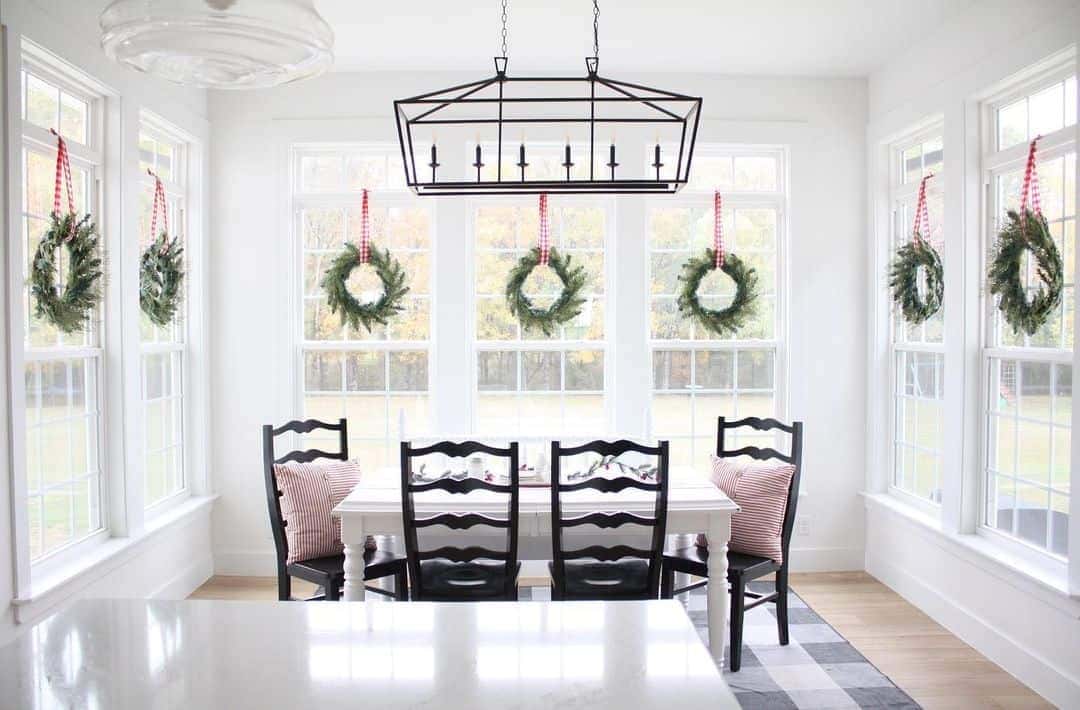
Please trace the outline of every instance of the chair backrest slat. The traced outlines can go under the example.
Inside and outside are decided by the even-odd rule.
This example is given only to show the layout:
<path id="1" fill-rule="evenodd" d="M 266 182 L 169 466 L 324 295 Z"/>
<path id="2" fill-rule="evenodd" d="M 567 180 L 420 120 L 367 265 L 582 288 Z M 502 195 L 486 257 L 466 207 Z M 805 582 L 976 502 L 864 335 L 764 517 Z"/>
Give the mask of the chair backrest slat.
<path id="1" fill-rule="evenodd" d="M 669 480 L 669 443 L 663 440 L 656 446 L 649 446 L 626 440 L 613 441 L 595 441 L 572 447 L 562 447 L 558 440 L 551 444 L 551 491 L 552 509 L 553 583 L 558 598 L 565 598 L 565 564 L 568 560 L 595 559 L 601 562 L 612 562 L 628 557 L 642 558 L 648 562 L 648 594 L 655 597 L 658 592 L 666 527 Z M 563 513 L 562 494 L 591 490 L 604 494 L 615 494 L 630 490 L 642 490 L 653 494 L 652 516 L 622 511 L 597 511 L 567 517 Z M 564 529 L 592 525 L 606 530 L 629 525 L 651 528 L 650 549 L 638 548 L 623 544 L 590 546 L 566 551 L 563 538 Z M 594 475 L 581 481 L 563 483 L 561 459 L 585 453 L 594 454 L 615 464 L 616 476 Z M 635 471 L 624 471 L 617 464 L 618 457 L 630 452 L 656 457 L 655 482 L 646 481 Z M 612 470 L 609 464 L 605 470 Z"/>
<path id="2" fill-rule="evenodd" d="M 401 442 L 401 481 L 403 522 L 406 552 L 414 599 L 425 599 L 425 593 L 419 567 L 422 560 L 445 559 L 459 564 L 485 559 L 503 561 L 505 565 L 505 596 L 512 596 L 511 586 L 515 585 L 518 559 L 519 490 L 518 445 L 515 441 L 504 449 L 472 441 L 460 442 L 441 442 L 425 447 L 412 447 L 410 442 Z M 464 458 L 477 453 L 483 453 L 506 460 L 510 480 L 508 484 L 500 484 L 475 478 L 455 479 L 447 476 L 431 481 L 414 481 L 412 459 L 435 454 L 455 458 Z M 415 495 L 436 491 L 465 496 L 478 490 L 506 495 L 505 518 L 499 518 L 473 513 L 443 513 L 422 518 L 417 517 Z M 420 551 L 418 530 L 435 526 L 444 526 L 454 530 L 463 530 L 480 526 L 506 529 L 505 551 L 497 551 L 477 546 L 445 546 L 430 550 Z"/>
<path id="3" fill-rule="evenodd" d="M 772 418 L 749 417 L 731 421 L 722 416 L 718 418 L 716 455 L 721 458 L 731 458 L 744 455 L 760 460 L 776 459 L 794 465 L 794 471 L 789 488 L 781 534 L 781 545 L 783 556 L 782 564 L 785 569 L 788 564 L 790 540 L 792 536 L 800 486 L 803 436 L 803 422 L 796 421 L 789 425 Z M 749 428 L 759 432 L 783 432 L 790 435 L 790 451 L 786 454 L 769 447 L 744 446 L 739 448 L 731 449 L 726 447 L 725 433 L 732 429 Z"/>

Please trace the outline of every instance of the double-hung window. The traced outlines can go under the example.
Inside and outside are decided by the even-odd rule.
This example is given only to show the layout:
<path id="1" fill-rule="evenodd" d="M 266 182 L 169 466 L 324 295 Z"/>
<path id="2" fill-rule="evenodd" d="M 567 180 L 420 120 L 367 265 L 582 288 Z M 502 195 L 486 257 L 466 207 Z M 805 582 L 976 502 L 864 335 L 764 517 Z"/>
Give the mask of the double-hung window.
<path id="1" fill-rule="evenodd" d="M 155 325 L 144 313 L 140 314 L 141 362 L 144 440 L 144 505 L 149 509 L 186 491 L 184 431 L 186 350 L 186 294 L 182 294 L 181 304 L 175 318 L 166 326 Z M 155 183 L 151 173 L 161 180 L 164 189 L 170 239 L 179 239 L 181 245 L 185 244 L 187 227 L 187 142 L 174 130 L 156 118 L 144 114 L 140 125 L 139 144 L 140 172 L 139 221 L 140 255 L 159 235 L 151 233 Z M 157 229 L 159 234 L 166 227 L 159 211 Z"/>
<path id="2" fill-rule="evenodd" d="M 384 467 L 396 461 L 393 447 L 402 437 L 423 436 L 431 431 L 430 371 L 431 291 L 433 203 L 420 200 L 405 189 L 400 170 L 400 155 L 394 146 L 299 147 L 293 150 L 293 193 L 294 225 L 302 268 L 299 299 L 301 409 L 305 417 L 327 421 L 348 420 L 350 455 L 362 459 L 366 469 Z M 369 189 L 372 244 L 389 249 L 408 275 L 410 290 L 404 301 L 404 312 L 371 331 L 344 326 L 339 314 L 331 313 L 320 281 L 347 241 L 358 243 L 361 235 L 362 189 Z M 348 279 L 350 290 L 362 300 L 374 300 L 381 294 L 381 285 L 371 266 L 358 266 Z M 312 435 L 311 443 L 332 451 L 336 441 L 320 441 Z"/>
<path id="3" fill-rule="evenodd" d="M 1062 557 L 1066 556 L 1071 478 L 1070 442 L 1074 335 L 1076 220 L 1076 76 L 1073 62 L 985 103 L 984 184 L 986 188 L 985 251 L 988 255 L 1008 210 L 1019 207 L 1029 141 L 1040 135 L 1037 170 L 1041 185 L 1042 209 L 1063 260 L 1065 285 L 1060 306 L 1034 335 L 1017 332 L 1002 319 L 994 299 L 986 298 L 983 357 L 985 384 L 984 527 Z M 1039 289 L 1033 260 L 1025 258 L 1023 279 L 1030 290 Z"/>
<path id="4" fill-rule="evenodd" d="M 672 440 L 673 465 L 699 465 L 715 447 L 717 418 L 767 417 L 782 414 L 784 403 L 780 401 L 783 321 L 782 266 L 786 201 L 785 152 L 777 149 L 698 147 L 691 183 L 677 196 L 650 203 L 647 219 L 650 321 L 649 340 L 653 370 L 650 436 Z M 714 229 L 713 190 L 722 192 L 724 246 L 757 271 L 760 294 L 755 315 L 736 334 L 714 335 L 679 313 L 677 303 L 683 262 L 712 246 Z M 732 281 L 717 269 L 704 278 L 698 292 L 705 307 L 723 308 L 735 294 Z M 753 437 L 744 435 L 744 442 L 751 445 Z"/>
<path id="5" fill-rule="evenodd" d="M 921 324 L 908 323 L 895 307 L 892 316 L 891 354 L 892 372 L 892 490 L 903 496 L 912 496 L 923 502 L 940 503 L 941 497 L 943 411 L 944 407 L 944 315 L 942 309 Z M 890 152 L 891 254 L 912 240 L 918 217 L 916 213 L 919 189 L 924 177 L 933 174 L 926 186 L 930 233 L 921 235 L 941 256 L 944 251 L 942 241 L 943 201 L 941 187 L 944 183 L 942 127 L 938 125 L 894 144 Z"/>
<path id="6" fill-rule="evenodd" d="M 524 330 L 508 309 L 504 293 L 506 278 L 519 259 L 538 243 L 539 215 L 536 198 L 475 204 L 473 215 L 475 255 L 475 344 L 476 400 L 474 430 L 488 436 L 512 438 L 528 443 L 531 438 L 545 441 L 558 436 L 573 438 L 601 436 L 608 430 L 605 403 L 605 246 L 610 218 L 609 203 L 595 198 L 558 197 L 550 200 L 549 214 L 551 246 L 586 270 L 589 279 L 582 294 L 585 299 L 580 315 L 548 334 Z M 550 268 L 538 268 L 525 280 L 524 291 L 538 308 L 550 306 L 562 289 L 561 283 Z"/>
<path id="7" fill-rule="evenodd" d="M 100 307 L 85 329 L 66 335 L 37 316 L 29 288 L 24 286 L 22 323 L 25 382 L 25 482 L 30 562 L 37 563 L 61 550 L 106 530 L 104 495 L 106 485 L 103 449 L 103 327 Z M 101 225 L 103 146 L 103 99 L 77 77 L 62 73 L 25 55 L 21 77 L 22 107 L 21 158 L 23 284 L 27 279 L 37 246 L 48 227 L 53 203 L 57 142 L 50 129 L 64 137 L 69 150 L 76 212 L 89 215 Z M 61 280 L 67 271 L 67 254 L 61 249 L 57 271 Z M 61 212 L 66 211 L 66 195 L 61 199 Z"/>

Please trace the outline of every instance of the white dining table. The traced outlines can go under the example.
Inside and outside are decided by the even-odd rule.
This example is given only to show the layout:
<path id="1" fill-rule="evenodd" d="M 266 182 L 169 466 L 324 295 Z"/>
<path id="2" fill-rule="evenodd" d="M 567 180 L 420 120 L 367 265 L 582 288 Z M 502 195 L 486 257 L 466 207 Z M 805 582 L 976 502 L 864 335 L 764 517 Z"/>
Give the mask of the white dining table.
<path id="1" fill-rule="evenodd" d="M 0 710 L 103 708 L 110 710 L 295 710 L 305 708 L 460 710 L 583 708 L 590 710 L 708 710 L 735 708 L 739 705 L 677 601 L 617 602 L 358 603 L 92 599 L 79 601 L 27 630 L 0 651 Z"/>
<path id="2" fill-rule="evenodd" d="M 727 544 L 730 538 L 732 514 L 740 508 L 701 472 L 686 469 L 672 471 L 669 490 L 667 533 L 707 533 L 710 547 L 708 566 L 709 578 L 726 582 L 707 585 L 707 611 L 710 651 L 722 666 L 728 619 L 727 565 Z M 345 549 L 344 601 L 359 601 L 365 598 L 363 553 L 367 535 L 390 534 L 401 535 L 403 530 L 400 475 L 396 471 L 382 470 L 366 476 L 333 511 L 341 522 L 341 536 Z M 485 491 L 477 491 L 463 497 L 436 491 L 416 500 L 416 511 L 419 516 L 448 512 L 505 513 L 505 496 Z M 551 493 L 549 487 L 521 487 L 519 501 L 519 537 L 551 538 Z M 611 508 L 610 495 L 595 491 L 584 491 L 563 502 L 566 513 L 581 513 Z M 625 491 L 619 494 L 618 507 L 625 511 L 652 513 L 654 494 L 642 491 Z"/>

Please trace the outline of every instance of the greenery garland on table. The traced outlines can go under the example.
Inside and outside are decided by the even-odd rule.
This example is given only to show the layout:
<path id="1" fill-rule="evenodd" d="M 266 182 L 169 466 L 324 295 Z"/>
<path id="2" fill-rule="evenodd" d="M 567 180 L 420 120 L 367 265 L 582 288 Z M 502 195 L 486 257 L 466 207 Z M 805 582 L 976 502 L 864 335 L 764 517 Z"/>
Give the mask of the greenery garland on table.
<path id="1" fill-rule="evenodd" d="M 905 320 L 913 324 L 921 324 L 940 310 L 944 297 L 943 269 L 940 257 L 932 245 L 924 239 L 917 239 L 905 244 L 898 249 L 890 268 L 889 284 L 893 294 L 893 301 L 900 310 Z M 919 294 L 919 268 L 925 269 L 925 295 Z"/>
<path id="2" fill-rule="evenodd" d="M 170 239 L 166 231 L 161 231 L 160 235 L 146 249 L 141 256 L 140 275 L 140 307 L 152 323 L 159 326 L 166 326 L 173 320 L 182 300 L 182 283 L 185 276 L 182 257 L 184 250 L 180 245 L 178 237 Z"/>
<path id="3" fill-rule="evenodd" d="M 709 272 L 715 268 L 715 251 L 708 247 L 702 255 L 690 258 L 683 266 L 683 274 L 678 277 L 683 283 L 678 299 L 678 308 L 682 314 L 696 321 L 710 332 L 718 335 L 735 334 L 756 311 L 758 276 L 755 268 L 750 267 L 734 254 L 725 254 L 721 271 L 730 277 L 736 286 L 736 293 L 731 303 L 723 309 L 710 309 L 701 304 L 698 293 L 701 282 Z"/>
<path id="4" fill-rule="evenodd" d="M 31 292 L 36 301 L 35 314 L 67 334 L 78 331 L 89 322 L 93 311 L 102 298 L 101 282 L 103 267 L 99 236 L 89 214 L 80 219 L 73 212 L 61 217 L 53 212 L 49 229 L 38 244 L 31 267 L 29 277 Z M 57 281 L 57 261 L 61 247 L 68 250 L 68 269 L 61 294 Z"/>
<path id="5" fill-rule="evenodd" d="M 402 299 L 409 291 L 404 270 L 399 261 L 393 258 L 387 250 L 371 245 L 369 262 L 382 284 L 383 290 L 379 298 L 373 302 L 362 303 L 349 291 L 347 281 L 352 271 L 361 264 L 361 251 L 354 243 L 347 243 L 342 252 L 333 261 L 320 283 L 327 294 L 329 307 L 334 314 L 340 311 L 342 322 L 357 330 L 362 325 L 370 332 L 377 325 L 386 325 L 389 319 L 404 309 Z"/>
<path id="6" fill-rule="evenodd" d="M 1060 305 L 1063 286 L 1063 266 L 1060 254 L 1042 214 L 1025 209 L 1023 218 L 1016 210 L 1007 211 L 1008 220 L 998 235 L 988 274 L 990 292 L 999 297 L 998 307 L 1007 323 L 1018 332 L 1034 335 Z M 1042 285 L 1030 300 L 1022 278 L 1023 256 L 1025 251 L 1030 251 L 1036 261 L 1036 274 Z"/>
<path id="7" fill-rule="evenodd" d="M 531 272 L 541 263 L 540 247 L 534 247 L 520 259 L 510 274 L 505 287 L 505 296 L 509 310 L 515 316 L 526 331 L 539 329 L 546 336 L 551 336 L 557 326 L 569 322 L 580 314 L 585 300 L 581 293 L 588 279 L 583 266 L 573 264 L 571 255 L 564 256 L 555 248 L 551 248 L 548 264 L 562 282 L 563 288 L 554 302 L 546 308 L 537 308 L 523 290 L 524 283 Z"/>

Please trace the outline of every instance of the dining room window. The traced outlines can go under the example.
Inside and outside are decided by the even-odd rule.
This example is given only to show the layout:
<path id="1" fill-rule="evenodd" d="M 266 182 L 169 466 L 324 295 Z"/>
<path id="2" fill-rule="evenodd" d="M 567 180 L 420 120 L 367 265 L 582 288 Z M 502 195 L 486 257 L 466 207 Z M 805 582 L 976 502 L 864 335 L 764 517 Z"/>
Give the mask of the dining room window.
<path id="1" fill-rule="evenodd" d="M 67 335 L 37 315 L 29 287 L 29 271 L 39 241 L 48 228 L 53 205 L 57 142 L 50 129 L 64 138 L 69 150 L 76 213 L 89 213 L 97 224 L 101 221 L 103 152 L 102 97 L 85 86 L 81 76 L 70 75 L 24 54 L 21 81 L 22 243 L 14 253 L 22 255 L 22 308 L 25 427 L 24 467 L 30 562 L 35 564 L 106 529 L 103 501 L 107 480 L 104 458 L 103 305 L 99 304 L 86 328 Z M 58 274 L 67 273 L 67 255 L 61 250 Z"/>
<path id="2" fill-rule="evenodd" d="M 987 187 L 985 252 L 988 256 L 1008 211 L 1019 208 L 1029 141 L 1039 136 L 1037 160 L 1042 209 L 1064 264 L 1064 286 L 1060 305 L 1033 335 L 1017 332 L 1003 320 L 994 299 L 986 298 L 986 323 L 983 351 L 985 394 L 983 521 L 985 528 L 1061 558 L 1067 554 L 1071 476 L 1071 401 L 1073 373 L 1076 225 L 1076 66 L 1070 62 L 1034 81 L 1015 86 L 984 104 L 987 131 L 983 161 L 984 180 Z M 1023 265 L 1025 287 L 1033 292 L 1040 288 L 1031 259 Z"/>
<path id="3" fill-rule="evenodd" d="M 781 393 L 783 324 L 783 239 L 787 198 L 784 150 L 767 148 L 699 146 L 690 183 L 676 197 L 650 202 L 647 213 L 649 340 L 652 362 L 651 408 L 648 413 L 649 435 L 672 441 L 672 464 L 683 466 L 701 462 L 715 449 L 717 417 L 777 416 L 782 413 Z M 714 230 L 713 191 L 720 191 L 723 203 L 724 246 L 758 272 L 759 295 L 756 313 L 734 334 L 716 335 L 678 312 L 681 267 L 690 257 L 712 246 Z M 704 278 L 698 292 L 704 306 L 722 309 L 735 294 L 731 279 L 715 270 Z M 744 435 L 747 445 L 755 437 Z"/>
<path id="4" fill-rule="evenodd" d="M 942 449 L 945 383 L 944 375 L 945 348 L 943 307 L 921 324 L 909 323 L 895 307 L 891 312 L 892 420 L 891 450 L 892 462 L 891 490 L 902 496 L 910 496 L 923 503 L 940 504 L 942 485 Z M 944 252 L 942 223 L 944 215 L 943 184 L 944 149 L 941 124 L 937 124 L 908 136 L 892 145 L 890 152 L 891 255 L 912 239 L 917 218 L 918 196 L 924 176 L 934 176 L 926 180 L 926 202 L 930 231 L 920 237 L 942 256 Z"/>
<path id="5" fill-rule="evenodd" d="M 168 325 L 156 325 L 144 313 L 140 313 L 141 384 L 143 414 L 144 506 L 153 508 L 187 491 L 185 451 L 187 297 L 185 292 L 176 315 Z M 187 242 L 188 143 L 178 130 L 154 116 L 143 114 L 139 134 L 139 230 L 140 254 L 158 237 L 151 232 L 156 174 L 164 189 L 169 239 L 179 239 L 181 246 Z M 159 213 L 158 233 L 165 227 Z"/>
<path id="6" fill-rule="evenodd" d="M 588 280 L 582 294 L 585 300 L 580 315 L 547 335 L 537 330 L 524 330 L 508 309 L 504 293 L 507 276 L 521 257 L 538 244 L 539 212 L 536 198 L 476 205 L 473 213 L 475 260 L 475 384 L 476 400 L 474 429 L 486 436 L 545 439 L 565 435 L 580 437 L 601 436 L 608 430 L 605 403 L 606 306 L 605 243 L 611 218 L 608 203 L 594 198 L 551 198 L 549 212 L 551 246 L 586 269 Z M 561 283 L 550 268 L 536 268 L 525 282 L 524 290 L 538 308 L 550 305 L 561 291 Z"/>
<path id="7" fill-rule="evenodd" d="M 348 420 L 350 454 L 366 469 L 381 468 L 396 462 L 394 447 L 404 437 L 427 435 L 431 429 L 430 341 L 433 216 L 430 202 L 421 201 L 404 188 L 396 147 L 387 145 L 367 146 L 306 146 L 293 151 L 293 214 L 300 268 L 300 342 L 299 355 L 300 407 L 304 417 L 336 422 L 342 416 Z M 340 254 L 345 242 L 359 242 L 361 227 L 361 199 L 364 188 L 369 190 L 372 244 L 389 250 L 410 277 L 402 312 L 383 326 L 355 329 L 342 323 L 341 316 L 330 311 L 321 282 L 330 262 Z M 349 290 L 362 300 L 375 300 L 383 289 L 372 267 L 357 267 L 348 278 Z M 333 448 L 337 442 L 310 440 L 310 445 Z"/>

